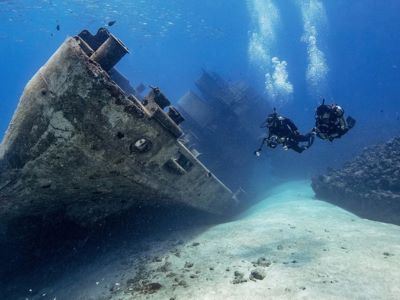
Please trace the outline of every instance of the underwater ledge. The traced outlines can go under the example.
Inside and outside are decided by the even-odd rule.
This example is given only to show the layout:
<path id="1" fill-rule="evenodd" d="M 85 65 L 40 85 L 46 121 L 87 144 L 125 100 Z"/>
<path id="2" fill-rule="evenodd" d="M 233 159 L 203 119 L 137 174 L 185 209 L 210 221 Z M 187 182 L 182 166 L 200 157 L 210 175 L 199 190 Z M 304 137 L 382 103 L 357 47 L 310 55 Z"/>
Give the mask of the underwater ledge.
<path id="1" fill-rule="evenodd" d="M 312 186 L 317 198 L 328 201 L 360 216 L 368 219 L 400 225 L 400 137 L 396 137 L 382 144 L 368 147 L 359 155 L 339 169 L 335 170 L 331 169 L 326 174 L 313 178 L 312 182 Z"/>

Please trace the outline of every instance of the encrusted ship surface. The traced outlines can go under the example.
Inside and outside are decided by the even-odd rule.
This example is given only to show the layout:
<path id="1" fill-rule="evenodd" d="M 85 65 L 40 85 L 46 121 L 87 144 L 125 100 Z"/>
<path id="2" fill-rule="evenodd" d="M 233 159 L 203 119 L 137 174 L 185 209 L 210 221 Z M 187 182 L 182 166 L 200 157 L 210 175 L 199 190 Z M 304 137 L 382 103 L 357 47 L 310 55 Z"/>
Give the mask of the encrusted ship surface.
<path id="1" fill-rule="evenodd" d="M 133 206 L 182 205 L 213 214 L 223 214 L 235 207 L 237 201 L 232 192 L 205 167 L 179 139 L 183 133 L 179 125 L 183 118 L 158 88 L 153 88 L 141 102 L 127 80 L 112 67 L 129 51 L 122 43 L 105 29 L 101 29 L 94 37 L 87 31 L 66 40 L 44 66 L 35 74 L 26 87 L 0 148 L 0 235 L 6 238 L 11 226 L 28 226 L 32 223 L 46 223 L 46 219 L 56 216 L 82 226 L 90 226 L 111 215 L 117 215 Z"/>
<path id="2" fill-rule="evenodd" d="M 242 188 L 248 193 L 254 193 L 253 187 L 257 186 L 255 175 L 260 164 L 254 157 L 253 152 L 259 145 L 263 133 L 259 125 L 271 109 L 266 98 L 258 93 L 248 83 L 241 81 L 232 83 L 225 80 L 216 73 L 203 71 L 202 75 L 195 83 L 200 95 L 193 91 L 188 92 L 178 100 L 177 106 L 186 120 L 182 126 L 185 130 L 187 139 L 194 145 L 201 156 L 201 160 L 205 162 L 210 169 L 225 182 L 236 189 Z"/>
<path id="3" fill-rule="evenodd" d="M 313 179 L 312 186 L 318 198 L 331 202 L 362 217 L 374 220 L 400 225 L 400 138 L 396 138 L 384 144 L 371 147 L 364 150 L 362 154 L 339 170 L 331 170 L 326 174 Z"/>

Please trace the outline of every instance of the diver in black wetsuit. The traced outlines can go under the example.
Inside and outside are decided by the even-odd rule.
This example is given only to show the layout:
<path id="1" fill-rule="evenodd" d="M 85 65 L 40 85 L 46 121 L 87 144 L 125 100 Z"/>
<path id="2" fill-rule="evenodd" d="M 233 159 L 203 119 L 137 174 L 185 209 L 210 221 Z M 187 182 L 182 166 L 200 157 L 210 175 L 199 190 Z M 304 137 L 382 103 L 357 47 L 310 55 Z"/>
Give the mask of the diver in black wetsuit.
<path id="1" fill-rule="evenodd" d="M 339 138 L 348 132 L 352 128 L 355 126 L 356 120 L 349 116 L 345 120 L 344 116 L 344 112 L 343 108 L 338 105 L 334 104 L 325 104 L 325 99 L 323 99 L 323 103 L 316 109 L 315 119 L 316 119 L 315 127 L 313 130 L 319 138 L 324 140 L 328 140 L 332 142 L 335 139 Z"/>
<path id="2" fill-rule="evenodd" d="M 295 124 L 289 119 L 284 117 L 277 114 L 274 108 L 274 112 L 268 116 L 266 121 L 260 126 L 263 128 L 269 128 L 268 137 L 264 138 L 258 150 L 255 151 L 256 156 L 260 156 L 261 151 L 264 144 L 271 148 L 276 148 L 280 143 L 285 150 L 290 149 L 300 153 L 309 148 L 313 143 L 315 134 L 312 132 L 305 135 L 300 134 Z M 300 144 L 304 142 L 308 144 L 302 145 Z"/>

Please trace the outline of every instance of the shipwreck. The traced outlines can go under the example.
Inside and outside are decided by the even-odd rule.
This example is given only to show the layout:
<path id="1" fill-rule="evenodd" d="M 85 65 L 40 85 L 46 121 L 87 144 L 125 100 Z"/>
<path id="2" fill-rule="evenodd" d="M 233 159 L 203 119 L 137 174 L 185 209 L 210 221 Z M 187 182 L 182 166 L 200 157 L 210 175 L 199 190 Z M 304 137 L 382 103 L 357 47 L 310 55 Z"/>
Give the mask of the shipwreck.
<path id="1" fill-rule="evenodd" d="M 78 35 L 67 39 L 47 62 L 27 84 L 0 148 L 0 240 L 11 238 L 11 232 L 15 234 L 14 226 L 29 228 L 32 224 L 45 226 L 53 216 L 81 226 L 89 228 L 109 216 L 119 214 L 134 206 L 182 205 L 212 214 L 221 215 L 233 210 L 238 202 L 236 195 L 196 158 L 196 149 L 188 149 L 182 140 L 183 132 L 179 124 L 185 119 L 159 89 L 153 87 L 147 96 L 139 98 L 139 92 L 130 85 L 128 80 L 113 67 L 128 51 L 127 47 L 106 29 L 100 29 L 95 36 L 85 30 Z"/>
<path id="2" fill-rule="evenodd" d="M 214 72 L 203 70 L 202 74 L 195 82 L 196 89 L 189 90 L 177 102 L 177 107 L 185 119 L 183 126 L 185 133 L 185 138 L 189 140 L 189 144 L 194 146 L 201 158 L 214 173 L 231 187 L 237 190 L 242 190 L 249 198 L 254 199 L 262 192 L 257 190 L 265 185 L 264 179 L 258 174 L 263 174 L 265 167 L 254 155 L 254 151 L 259 145 L 265 132 L 259 125 L 265 118 L 266 113 L 272 110 L 267 99 L 247 82 L 242 80 L 231 82 Z"/>

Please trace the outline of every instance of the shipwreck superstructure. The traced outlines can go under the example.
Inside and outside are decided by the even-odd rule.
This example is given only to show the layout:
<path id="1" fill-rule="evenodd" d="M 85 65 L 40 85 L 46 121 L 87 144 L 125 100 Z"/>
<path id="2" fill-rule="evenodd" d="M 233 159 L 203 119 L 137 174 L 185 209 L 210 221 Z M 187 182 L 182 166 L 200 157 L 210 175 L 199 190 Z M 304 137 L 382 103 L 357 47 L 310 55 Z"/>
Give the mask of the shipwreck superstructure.
<path id="1" fill-rule="evenodd" d="M 207 169 L 179 139 L 183 133 L 179 125 L 184 119 L 177 109 L 171 106 L 166 96 L 157 88 L 152 88 L 149 94 L 142 99 L 136 96 L 136 90 L 131 87 L 128 80 L 113 67 L 129 51 L 125 45 L 105 29 L 100 29 L 95 36 L 85 30 L 77 36 L 68 38 L 48 61 L 35 75 L 26 86 L 15 113 L 1 145 L 0 157 L 0 233 L 4 239 L 10 231 L 10 225 L 38 223 L 45 224 L 47 219 L 55 215 L 81 226 L 90 226 L 111 215 L 117 215 L 133 206 L 152 206 L 177 204 L 190 207 L 213 214 L 224 214 L 236 206 L 238 200 L 231 191 Z"/>
<path id="2" fill-rule="evenodd" d="M 259 93 L 247 83 L 243 81 L 235 82 L 229 82 L 216 73 L 204 71 L 195 84 L 198 92 L 190 90 L 178 100 L 177 106 L 186 120 L 183 126 L 185 130 L 186 137 L 197 151 L 203 161 L 225 182 L 236 189 L 242 189 L 246 192 L 254 195 L 254 188 L 259 184 L 255 182 L 255 177 L 261 165 L 252 153 L 258 147 L 264 133 L 259 125 L 271 109 L 265 96 Z"/>

